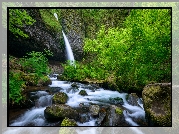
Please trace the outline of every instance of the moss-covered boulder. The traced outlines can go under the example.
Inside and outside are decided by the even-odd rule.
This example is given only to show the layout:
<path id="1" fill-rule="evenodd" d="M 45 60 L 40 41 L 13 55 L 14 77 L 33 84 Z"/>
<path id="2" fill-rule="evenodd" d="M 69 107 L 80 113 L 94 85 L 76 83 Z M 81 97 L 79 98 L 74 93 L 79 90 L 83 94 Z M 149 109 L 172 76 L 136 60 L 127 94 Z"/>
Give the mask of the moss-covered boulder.
<path id="1" fill-rule="evenodd" d="M 85 90 L 81 90 L 79 93 L 79 95 L 83 96 L 87 96 L 88 95 Z"/>
<path id="2" fill-rule="evenodd" d="M 55 104 L 65 104 L 67 102 L 68 98 L 67 94 L 63 92 L 59 92 L 55 94 L 52 99 L 52 103 Z"/>
<path id="3" fill-rule="evenodd" d="M 146 114 L 146 119 L 148 122 L 149 126 L 170 126 L 172 125 L 171 118 L 171 83 L 156 83 L 154 84 L 150 84 L 144 87 L 144 89 L 142 93 L 143 103 L 144 103 L 144 107 Z"/>
<path id="4" fill-rule="evenodd" d="M 78 118 L 78 114 L 76 110 L 67 105 L 61 104 L 57 105 L 54 104 L 51 106 L 46 107 L 45 111 L 44 109 L 44 115 L 47 120 L 55 120 L 64 119 L 65 117 L 69 117 L 68 118 L 77 120 Z"/>
<path id="5" fill-rule="evenodd" d="M 70 119 L 65 117 L 65 120 L 64 118 L 61 124 L 61 126 L 78 126 L 75 120 L 74 119 Z"/>
<path id="6" fill-rule="evenodd" d="M 52 82 L 48 76 L 45 76 L 41 77 L 38 81 L 37 87 L 38 86 L 47 86 L 52 84 Z"/>

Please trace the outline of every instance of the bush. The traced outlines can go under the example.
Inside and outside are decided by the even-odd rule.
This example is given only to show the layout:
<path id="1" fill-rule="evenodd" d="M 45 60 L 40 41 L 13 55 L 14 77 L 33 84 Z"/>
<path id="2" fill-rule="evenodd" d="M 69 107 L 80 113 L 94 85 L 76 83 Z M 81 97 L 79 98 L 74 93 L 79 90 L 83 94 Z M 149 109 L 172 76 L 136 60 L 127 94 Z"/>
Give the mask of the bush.
<path id="1" fill-rule="evenodd" d="M 48 66 L 48 59 L 45 57 L 49 55 L 53 56 L 52 55 L 52 54 L 49 50 L 45 50 L 45 53 L 41 52 L 31 52 L 26 54 L 29 56 L 23 56 L 25 57 L 19 60 L 18 65 L 22 66 L 22 70 L 21 72 L 20 68 L 11 69 L 9 75 L 9 99 L 10 99 L 12 103 L 20 103 L 21 100 L 23 100 L 22 91 L 23 87 L 24 89 L 27 84 L 27 86 L 32 85 L 37 85 L 37 84 L 40 79 L 45 82 L 49 80 L 46 76 L 45 78 L 44 75 L 46 75 L 50 73 L 50 70 Z M 17 63 L 12 63 L 15 64 Z"/>

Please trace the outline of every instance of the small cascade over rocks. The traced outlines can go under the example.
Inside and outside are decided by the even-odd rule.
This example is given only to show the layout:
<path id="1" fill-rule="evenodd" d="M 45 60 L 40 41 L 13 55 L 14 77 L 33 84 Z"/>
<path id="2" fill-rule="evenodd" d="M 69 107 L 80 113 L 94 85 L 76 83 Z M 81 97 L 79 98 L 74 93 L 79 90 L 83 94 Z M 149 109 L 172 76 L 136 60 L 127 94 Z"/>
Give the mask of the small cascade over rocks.
<path id="1" fill-rule="evenodd" d="M 110 124 L 113 126 L 147 126 L 145 121 L 145 112 L 143 108 L 142 102 L 141 98 L 137 105 L 131 105 L 126 98 L 127 93 L 120 93 L 116 91 L 112 91 L 108 90 L 88 84 L 84 84 L 76 82 L 74 83 L 76 84 L 75 88 L 73 82 L 65 81 L 61 81 L 57 80 L 56 75 L 55 73 L 54 77 L 51 77 L 53 83 L 48 87 L 48 91 L 39 91 L 30 93 L 32 97 L 35 96 L 36 100 L 34 107 L 28 110 L 18 118 L 11 122 L 10 126 L 59 126 L 65 117 L 75 120 L 78 126 L 110 126 Z M 64 93 L 69 97 L 65 103 L 55 104 L 52 101 L 53 96 L 59 92 Z M 58 114 L 56 110 L 58 107 L 62 113 L 66 109 L 70 109 L 71 111 L 75 111 L 75 116 L 71 116 L 71 114 L 61 113 Z M 116 101 L 115 104 L 111 98 L 115 98 L 123 100 L 123 103 Z M 79 94 L 81 90 L 87 92 L 84 96 Z M 59 118 L 56 120 L 57 116 Z M 48 119 L 47 117 L 48 114 Z"/>

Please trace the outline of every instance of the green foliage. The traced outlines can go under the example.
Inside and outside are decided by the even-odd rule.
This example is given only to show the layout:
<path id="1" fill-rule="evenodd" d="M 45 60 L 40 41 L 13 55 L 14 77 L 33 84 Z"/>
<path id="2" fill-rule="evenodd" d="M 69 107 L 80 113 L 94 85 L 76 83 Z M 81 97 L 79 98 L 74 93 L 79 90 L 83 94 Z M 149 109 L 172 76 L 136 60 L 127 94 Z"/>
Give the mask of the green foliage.
<path id="1" fill-rule="evenodd" d="M 91 66 L 97 68 L 110 72 L 110 71 L 115 72 L 115 76 L 119 85 L 122 85 L 123 89 L 130 87 L 137 87 L 141 88 L 149 81 L 155 81 L 159 82 L 164 81 L 171 81 L 171 27 L 171 17 L 170 10 L 164 9 L 136 9 L 132 10 L 124 23 L 124 28 L 107 28 L 103 25 L 97 34 L 96 39 L 86 39 L 85 42 L 84 51 L 88 54 L 92 54 L 94 55 L 93 59 L 95 59 L 91 62 Z"/>
<path id="2" fill-rule="evenodd" d="M 26 73 L 35 73 L 39 78 L 44 75 L 50 73 L 50 70 L 48 66 L 48 61 L 47 56 L 52 56 L 52 54 L 49 50 L 45 50 L 45 54 L 44 52 L 37 52 L 33 51 L 27 54 L 29 56 L 23 56 L 25 57 L 21 59 L 20 62 Z"/>
<path id="3" fill-rule="evenodd" d="M 9 99 L 12 100 L 12 103 L 19 103 L 23 98 L 22 93 L 21 95 L 22 89 L 23 88 L 25 83 L 22 79 L 21 74 L 20 72 L 10 72 L 9 77 Z"/>
<path id="4" fill-rule="evenodd" d="M 84 21 L 85 29 L 85 37 L 87 37 L 93 39 L 96 37 L 96 32 L 98 32 L 101 26 L 104 25 L 105 25 L 106 28 L 121 27 L 122 27 L 122 24 L 128 14 L 129 10 L 123 9 L 107 9 L 109 10 L 103 9 L 81 9 L 79 11 Z"/>
<path id="5" fill-rule="evenodd" d="M 63 76 L 62 75 L 63 79 L 69 80 L 73 80 L 76 81 L 83 80 L 87 78 L 92 79 L 105 79 L 105 78 L 107 74 L 108 73 L 104 73 L 106 72 L 100 68 L 96 67 L 94 67 L 89 64 L 88 65 L 82 64 L 76 61 L 74 62 L 75 66 L 71 65 L 70 66 L 70 61 L 66 61 L 68 62 L 65 64 L 63 64 L 64 69 Z"/>
<path id="6" fill-rule="evenodd" d="M 47 28 L 50 29 L 52 29 L 58 32 L 62 30 L 62 28 L 59 21 L 57 21 L 54 15 L 54 13 L 57 13 L 59 20 L 61 16 L 60 14 L 60 10 L 58 9 L 41 9 L 39 10 L 41 15 L 41 16 L 45 23 Z"/>
<path id="7" fill-rule="evenodd" d="M 24 26 L 25 25 L 31 25 L 35 22 L 36 22 L 35 20 L 30 17 L 26 11 L 27 10 L 15 9 L 9 9 L 9 30 L 17 37 L 21 36 L 26 38 L 29 36 L 23 32 L 22 29 Z"/>
<path id="8" fill-rule="evenodd" d="M 46 76 L 45 78 L 44 75 L 46 75 L 50 73 L 50 70 L 48 66 L 48 58 L 47 60 L 46 56 L 51 56 L 52 54 L 49 50 L 45 50 L 45 54 L 44 52 L 35 52 L 33 51 L 29 53 L 26 54 L 29 56 L 23 56 L 25 57 L 20 59 L 18 64 L 22 65 L 23 71 L 17 69 L 13 70 L 10 70 L 9 77 L 9 97 L 12 101 L 12 103 L 20 103 L 20 102 L 23 98 L 22 93 L 22 89 L 29 83 L 33 83 L 37 84 L 38 80 L 41 79 L 44 81 L 46 81 L 48 80 Z"/>

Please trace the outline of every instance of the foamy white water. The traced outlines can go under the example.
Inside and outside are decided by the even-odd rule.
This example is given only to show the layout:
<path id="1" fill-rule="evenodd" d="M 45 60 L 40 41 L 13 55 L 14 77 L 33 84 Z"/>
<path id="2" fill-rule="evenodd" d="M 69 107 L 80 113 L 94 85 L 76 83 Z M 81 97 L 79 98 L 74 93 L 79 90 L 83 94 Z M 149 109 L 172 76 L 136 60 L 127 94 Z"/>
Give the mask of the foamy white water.
<path id="1" fill-rule="evenodd" d="M 61 92 L 65 92 L 68 96 L 69 98 L 66 104 L 72 107 L 79 107 L 80 103 L 83 103 L 83 105 L 90 105 L 90 103 L 92 103 L 101 105 L 111 105 L 110 98 L 114 98 L 118 97 L 123 99 L 124 104 L 122 106 L 127 109 L 123 111 L 123 112 L 126 122 L 132 126 L 140 126 L 135 122 L 134 122 L 132 118 L 139 118 L 144 119 L 145 117 L 145 112 L 143 108 L 142 99 L 137 102 L 141 105 L 139 106 L 133 106 L 129 104 L 126 100 L 126 97 L 127 93 L 120 93 L 116 91 L 105 90 L 102 88 L 95 88 L 95 92 L 90 86 L 91 85 L 86 85 L 78 83 L 76 83 L 79 88 L 74 88 L 71 86 L 72 82 L 63 81 L 53 80 L 51 85 L 48 86 L 51 87 L 58 87 L 62 88 L 60 90 Z M 39 91 L 35 94 L 39 97 L 38 102 L 38 106 L 37 108 L 33 108 L 20 117 L 13 123 L 12 122 L 11 126 L 25 126 L 29 124 L 33 124 L 35 126 L 41 126 L 46 125 L 46 121 L 44 115 L 44 111 L 46 107 L 47 106 L 52 104 L 52 96 L 54 95 L 48 95 L 50 94 L 44 91 Z M 90 121 L 83 123 L 77 122 L 78 126 L 95 126 L 96 119 L 91 118 Z M 85 90 L 88 95 L 87 96 L 83 96 L 79 95 L 80 90 Z"/>
<path id="2" fill-rule="evenodd" d="M 9 126 L 21 126 L 30 125 L 28 124 L 32 125 L 32 124 L 36 126 L 43 126 L 45 122 L 44 115 L 44 113 L 45 107 L 41 108 L 32 108 L 32 109 L 28 111 L 23 115 L 17 119 L 15 120 L 16 121 Z"/>

